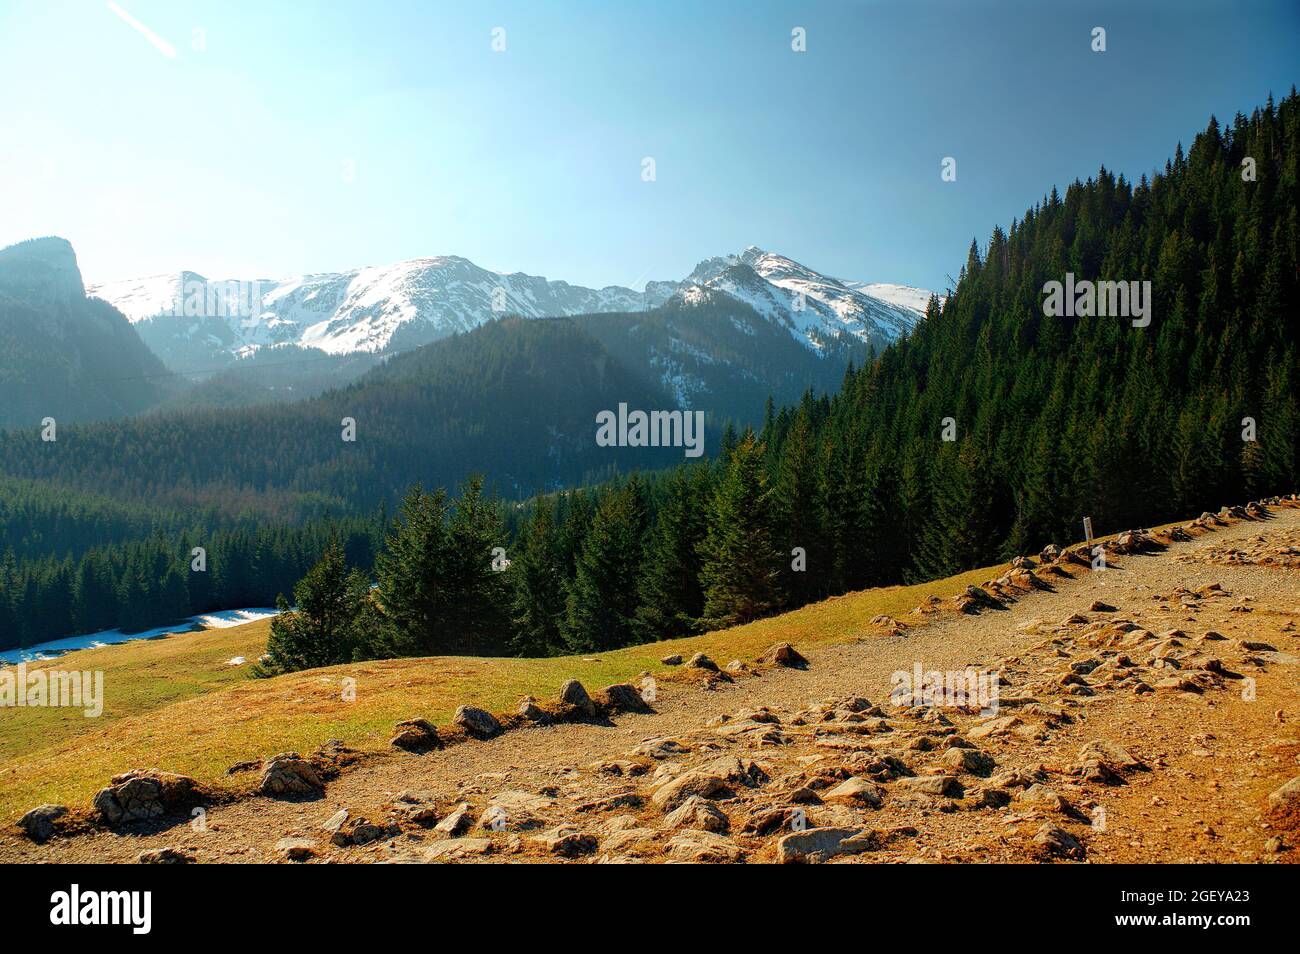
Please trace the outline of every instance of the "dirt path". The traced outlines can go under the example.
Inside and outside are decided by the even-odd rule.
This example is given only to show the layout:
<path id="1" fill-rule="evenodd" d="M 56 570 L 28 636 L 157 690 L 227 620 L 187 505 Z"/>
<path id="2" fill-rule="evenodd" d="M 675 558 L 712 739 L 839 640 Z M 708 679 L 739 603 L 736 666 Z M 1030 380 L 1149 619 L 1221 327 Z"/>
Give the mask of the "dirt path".
<path id="1" fill-rule="evenodd" d="M 1266 817 L 1267 795 L 1300 772 L 1300 509 L 1276 508 L 1272 520 L 1242 520 L 1151 555 L 1116 556 L 1104 573 L 1066 562 L 1032 571 L 1055 591 L 1028 590 L 1002 609 L 906 617 L 905 628 L 850 644 L 811 648 L 808 670 L 770 669 L 729 682 L 660 681 L 653 715 L 618 715 L 613 725 L 569 724 L 526 729 L 421 755 L 398 754 L 362 763 L 329 782 L 323 799 L 299 803 L 256 797 L 208 810 L 205 831 L 181 821 L 161 830 L 124 834 L 100 830 L 36 845 L 10 831 L 0 835 L 0 861 L 135 861 L 142 851 L 173 847 L 201 862 L 276 861 L 291 853 L 325 861 L 509 860 L 714 861 L 794 859 L 1012 861 L 1034 857 L 1143 862 L 1296 860 L 1297 832 L 1287 819 Z M 994 718 L 950 708 L 891 705 L 891 674 L 922 670 L 1000 670 L 1007 681 Z M 381 826 L 372 842 L 339 848 L 321 825 L 340 810 Z M 461 803 L 470 806 L 456 835 L 427 827 L 436 816 L 446 826 Z M 1119 747 L 1081 754 L 1082 746 L 1099 740 Z"/>

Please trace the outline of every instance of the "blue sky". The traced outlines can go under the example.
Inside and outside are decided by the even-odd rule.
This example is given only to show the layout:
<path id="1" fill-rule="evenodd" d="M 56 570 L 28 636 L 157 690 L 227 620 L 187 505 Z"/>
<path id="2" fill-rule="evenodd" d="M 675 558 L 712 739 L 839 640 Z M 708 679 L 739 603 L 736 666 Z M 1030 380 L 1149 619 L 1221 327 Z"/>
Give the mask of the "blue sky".
<path id="1" fill-rule="evenodd" d="M 1300 4 L 1287 3 L 939 3 L 637 2 L 454 3 L 119 0 L 120 6 L 175 50 L 170 58 L 99 1 L 0 0 L 0 244 L 55 233 L 72 240 L 89 282 L 191 268 L 214 278 L 274 277 L 455 253 L 495 270 L 523 271 L 595 286 L 682 277 L 702 258 L 760 244 L 839 277 L 943 288 L 960 267 L 970 240 L 1015 217 L 1050 189 L 1106 166 L 1134 177 L 1163 163 L 1177 141 L 1188 142 L 1214 112 L 1223 120 L 1287 91 L 1300 73 Z M 1107 29 L 1107 52 L 1089 49 L 1093 26 Z M 957 182 L 939 179 L 944 156 L 957 158 Z M 791 51 L 792 28 L 806 29 L 807 52 Z M 642 181 L 643 158 L 654 157 L 656 181 Z M 491 49 L 495 27 L 505 29 L 505 52 Z"/>

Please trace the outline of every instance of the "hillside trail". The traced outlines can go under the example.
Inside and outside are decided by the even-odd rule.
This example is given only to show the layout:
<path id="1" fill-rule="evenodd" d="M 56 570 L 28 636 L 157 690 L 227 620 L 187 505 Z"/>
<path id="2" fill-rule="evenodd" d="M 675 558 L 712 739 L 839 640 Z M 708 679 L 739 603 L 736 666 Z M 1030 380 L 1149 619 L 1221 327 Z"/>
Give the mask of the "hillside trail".
<path id="1" fill-rule="evenodd" d="M 571 723 L 525 728 L 419 755 L 401 752 L 366 758 L 328 781 L 322 798 L 298 802 L 255 796 L 208 808 L 203 831 L 184 821 L 139 832 L 96 829 L 37 845 L 9 831 L 0 836 L 0 861 L 128 862 L 165 848 L 199 862 L 563 861 L 626 862 L 834 861 L 838 862 L 1086 860 L 1092 862 L 1294 862 L 1300 854 L 1297 801 L 1269 797 L 1300 770 L 1300 508 L 1280 506 L 1268 518 L 1234 521 L 1153 553 L 1116 556 L 1104 571 L 1062 561 L 1030 570 L 1036 588 L 974 614 L 932 609 L 894 621 L 862 621 L 864 635 L 854 643 L 800 647 L 808 668 L 755 667 L 726 681 L 698 669 L 658 682 L 653 714 L 619 714 L 603 724 Z M 916 670 L 1001 672 L 997 712 L 940 705 L 893 705 L 891 677 Z"/>

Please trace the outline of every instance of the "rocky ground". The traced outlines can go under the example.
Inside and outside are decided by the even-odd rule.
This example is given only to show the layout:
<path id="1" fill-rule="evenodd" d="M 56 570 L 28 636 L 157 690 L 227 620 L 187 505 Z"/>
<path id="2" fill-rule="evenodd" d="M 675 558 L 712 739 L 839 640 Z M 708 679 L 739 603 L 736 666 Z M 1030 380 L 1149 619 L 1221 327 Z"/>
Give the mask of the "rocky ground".
<path id="1" fill-rule="evenodd" d="M 899 862 L 903 861 L 1294 862 L 1300 852 L 1300 500 L 1276 500 L 1203 517 L 1171 532 L 1126 534 L 1107 545 L 1104 570 L 1084 548 L 1021 559 L 1005 576 L 946 603 L 922 606 L 904 618 L 864 620 L 859 641 L 711 668 L 710 660 L 686 660 L 672 679 L 590 694 L 571 683 L 551 702 L 527 701 L 508 719 L 465 709 L 456 727 L 434 727 L 417 719 L 396 727 L 392 754 L 364 757 L 338 745 L 301 757 L 292 753 L 231 768 L 245 788 L 210 792 L 190 780 L 153 771 L 120 776 L 88 807 L 29 815 L 25 829 L 0 832 L 0 861 L 399 862 Z M 898 673 L 998 673 L 998 699 L 903 698 Z"/>

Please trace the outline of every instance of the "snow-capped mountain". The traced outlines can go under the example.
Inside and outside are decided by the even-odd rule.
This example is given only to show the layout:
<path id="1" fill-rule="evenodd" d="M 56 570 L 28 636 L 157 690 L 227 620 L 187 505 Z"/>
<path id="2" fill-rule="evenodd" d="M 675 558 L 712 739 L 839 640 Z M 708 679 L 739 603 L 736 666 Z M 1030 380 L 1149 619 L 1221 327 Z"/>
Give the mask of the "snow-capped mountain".
<path id="1" fill-rule="evenodd" d="M 643 292 L 617 286 L 593 289 L 520 273 L 495 273 L 458 256 L 422 258 L 385 266 L 275 280 L 213 281 L 193 271 L 90 286 L 87 294 L 109 301 L 139 326 L 140 334 L 173 368 L 188 370 L 239 357 L 268 346 L 290 344 L 317 349 L 328 354 L 374 353 L 404 350 L 473 328 L 498 315 L 542 317 L 649 310 L 671 301 L 688 305 L 706 289 L 753 308 L 817 353 L 842 335 L 881 345 L 907 332 L 921 316 L 930 293 L 901 286 L 838 281 L 777 254 L 750 247 L 739 255 L 712 258 L 700 263 L 684 281 L 650 281 Z"/>
<path id="2" fill-rule="evenodd" d="M 693 289 L 704 288 L 723 293 L 746 304 L 765 317 L 787 328 L 791 334 L 816 351 L 822 351 L 833 341 L 849 337 L 880 345 L 893 340 L 908 332 L 924 313 L 930 293 L 904 286 L 844 282 L 821 274 L 788 258 L 751 246 L 738 256 L 715 257 L 700 263 L 675 294 L 679 300 L 688 305 L 700 294 Z M 872 295 L 867 288 L 887 290 L 885 295 Z"/>

